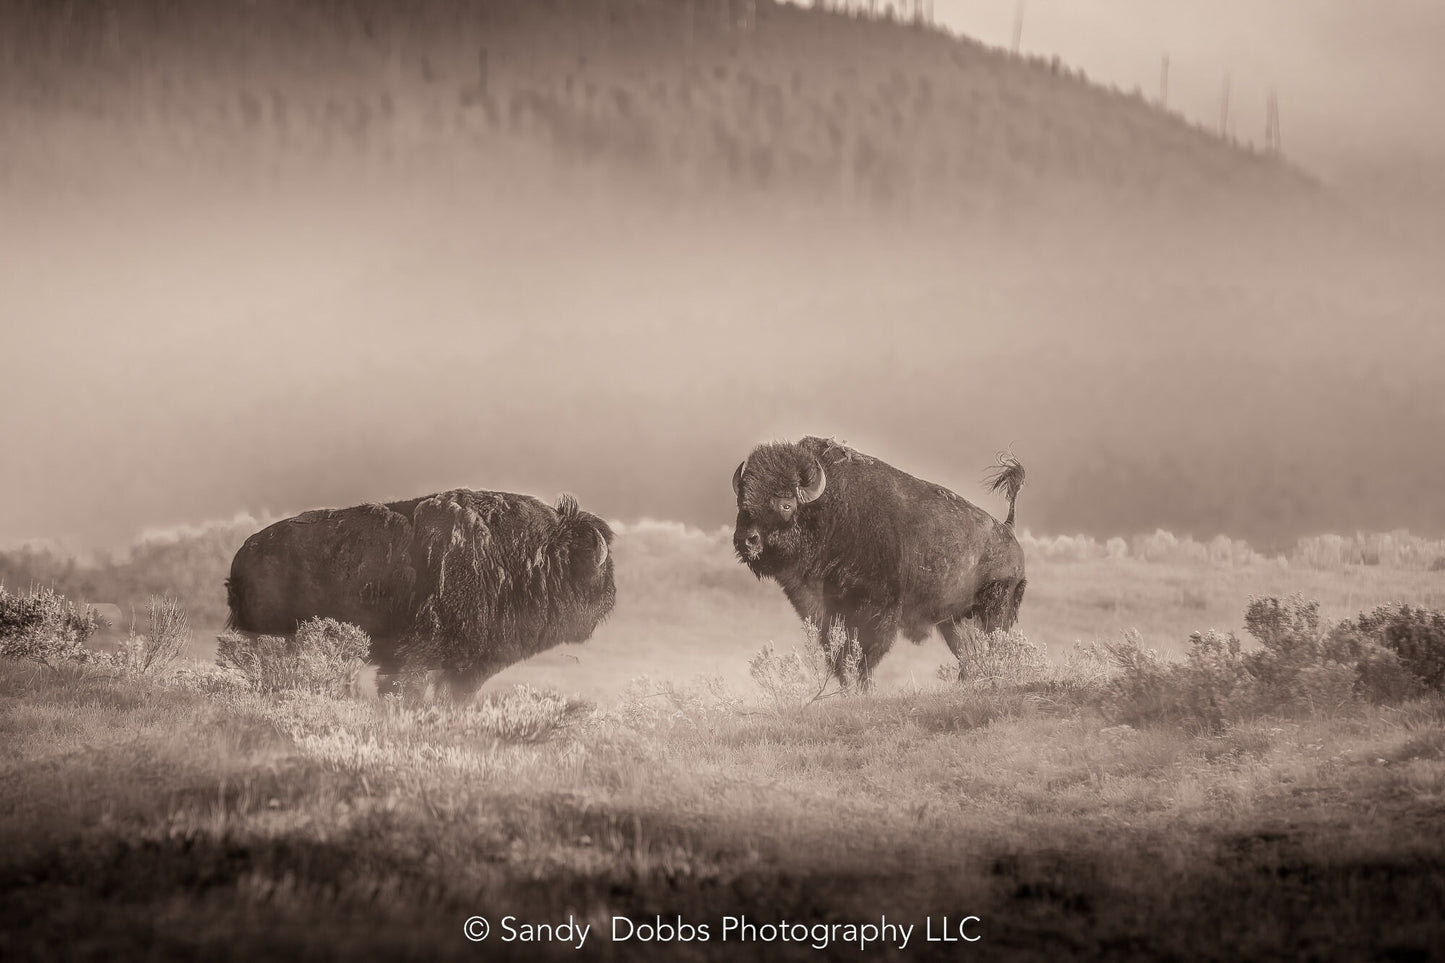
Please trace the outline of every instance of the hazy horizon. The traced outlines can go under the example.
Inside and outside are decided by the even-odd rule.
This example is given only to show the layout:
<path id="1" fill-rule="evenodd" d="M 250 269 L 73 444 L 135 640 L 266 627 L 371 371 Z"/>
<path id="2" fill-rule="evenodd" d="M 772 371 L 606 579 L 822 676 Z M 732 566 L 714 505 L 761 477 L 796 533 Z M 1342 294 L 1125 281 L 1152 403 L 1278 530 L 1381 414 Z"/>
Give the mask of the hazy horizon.
<path id="1" fill-rule="evenodd" d="M 935 17 L 950 28 L 997 46 L 1011 47 L 1017 9 L 1023 8 L 1022 53 L 1060 56 L 1067 63 L 1085 69 L 1093 80 L 1158 99 L 1162 57 L 1169 57 L 1168 98 L 1170 107 L 1207 126 L 1218 128 L 1226 75 L 1229 79 L 1229 127 L 1240 140 L 1264 143 L 1266 98 L 1272 88 L 1279 98 L 1284 148 L 1294 161 L 1329 178 L 1346 180 L 1360 168 L 1445 158 L 1445 126 L 1436 122 L 1435 94 L 1445 82 L 1445 7 L 1430 0 L 1396 0 L 1366 5 L 1348 0 L 1274 0 L 1266 5 L 1242 0 L 1099 0 L 1085 5 L 1061 0 L 935 0 Z"/>
<path id="2" fill-rule="evenodd" d="M 1435 492 L 1445 456 L 1430 440 L 1445 432 L 1439 285 L 1428 252 L 1334 211 L 1338 196 L 1306 194 L 1275 211 L 1218 216 L 1217 186 L 1293 174 L 1152 117 L 1133 99 L 1106 99 L 1010 61 L 969 61 L 958 90 L 904 78 L 919 117 L 939 101 L 980 125 L 1007 119 L 974 154 L 966 136 L 936 149 L 980 178 L 975 191 L 996 208 L 944 228 L 903 206 L 832 219 L 829 200 L 695 186 L 695 208 L 651 187 L 647 170 L 614 181 L 582 151 L 475 172 L 461 120 L 429 114 L 440 68 L 416 54 L 392 59 L 418 77 L 396 87 L 421 105 L 400 120 L 432 131 L 461 157 L 424 182 L 387 174 L 376 147 L 331 135 L 332 94 L 317 108 L 272 72 L 239 70 L 243 94 L 196 92 L 194 103 L 147 77 L 133 119 L 94 124 L 81 105 L 106 83 L 75 81 L 74 101 L 55 100 L 53 140 L 24 160 L 50 171 L 42 188 L 0 190 L 1 429 L 9 447 L 0 490 L 0 545 L 50 538 L 79 548 L 124 546 L 146 529 L 406 497 L 456 486 L 578 496 L 587 508 L 614 519 L 666 518 L 710 529 L 732 521 L 731 470 L 757 442 L 813 434 L 835 436 L 996 511 L 979 478 L 998 450 L 1011 445 L 1030 471 L 1019 524 L 1036 532 L 1229 534 L 1269 546 L 1333 529 L 1445 532 L 1445 510 Z M 1438 11 L 1414 1 L 1364 13 L 1347 4 L 1102 3 L 1086 16 L 1070 4 L 1032 0 L 1025 9 L 1024 53 L 1055 52 L 1099 82 L 1156 96 L 1160 48 L 1171 52 L 1170 104 L 1207 125 L 1226 69 L 1238 94 L 1237 135 L 1256 125 L 1265 85 L 1280 89 L 1286 158 L 1311 170 L 1347 167 L 1362 152 L 1385 164 L 1442 146 L 1430 107 Z M 748 70 L 793 69 L 773 90 L 806 114 L 856 125 L 844 178 L 889 169 L 881 147 L 904 115 L 880 120 L 871 78 L 848 104 L 844 55 L 797 64 L 763 46 L 731 74 L 726 54 L 707 72 L 652 54 L 738 143 L 773 122 Z M 1169 181 L 1186 200 L 1132 217 L 1108 209 L 1052 207 L 1052 196 Z M 993 45 L 1009 45 L 1015 5 L 938 0 L 937 19 Z M 162 134 L 234 157 L 235 170 L 168 170 L 163 148 Z M 524 86 L 527 57 L 495 55 L 495 82 L 577 99 L 571 73 Z M 322 163 L 297 175 L 284 169 L 307 124 L 324 128 Z M 1091 138 L 1060 126 L 1073 109 L 1110 128 Z M 11 130 L 47 113 L 9 102 Z M 243 124 L 277 113 L 268 141 Z M 487 180 L 497 171 L 533 178 L 525 187 Z M 284 189 L 237 188 L 273 176 Z M 1108 169 L 1134 150 L 1138 169 Z M 1014 218 L 1016 197 L 1036 204 Z"/>

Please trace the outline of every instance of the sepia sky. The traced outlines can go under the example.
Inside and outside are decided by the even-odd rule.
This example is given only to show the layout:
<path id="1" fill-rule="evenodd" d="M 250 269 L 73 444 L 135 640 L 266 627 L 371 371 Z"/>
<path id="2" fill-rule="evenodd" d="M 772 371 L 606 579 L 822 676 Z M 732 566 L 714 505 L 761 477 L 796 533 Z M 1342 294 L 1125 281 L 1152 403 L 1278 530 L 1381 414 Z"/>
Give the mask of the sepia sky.
<path id="1" fill-rule="evenodd" d="M 1265 101 L 1270 87 L 1277 89 L 1285 150 L 1302 163 L 1327 174 L 1363 163 L 1394 163 L 1403 155 L 1445 157 L 1445 130 L 1438 98 L 1445 85 L 1445 5 L 1434 0 L 1024 0 L 1022 51 L 1060 57 L 1096 80 L 1131 91 L 1137 84 L 1150 99 L 1158 96 L 1162 55 L 1169 55 L 1169 103 L 1195 121 L 1218 125 L 1225 74 L 1231 78 L 1230 127 L 1239 139 L 1263 143 Z M 1012 44 L 1017 0 L 935 0 L 936 17 L 954 29 L 999 47 Z"/>

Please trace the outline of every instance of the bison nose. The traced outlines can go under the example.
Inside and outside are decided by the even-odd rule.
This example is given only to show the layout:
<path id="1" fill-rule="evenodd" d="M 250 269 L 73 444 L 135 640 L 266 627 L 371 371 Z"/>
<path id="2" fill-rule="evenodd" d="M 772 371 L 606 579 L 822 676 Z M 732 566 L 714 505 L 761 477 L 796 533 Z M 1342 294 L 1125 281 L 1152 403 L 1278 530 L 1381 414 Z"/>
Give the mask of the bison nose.
<path id="1" fill-rule="evenodd" d="M 755 552 L 760 550 L 762 546 L 762 539 L 760 533 L 756 531 L 750 531 L 747 535 L 744 541 L 745 547 L 751 552 Z"/>

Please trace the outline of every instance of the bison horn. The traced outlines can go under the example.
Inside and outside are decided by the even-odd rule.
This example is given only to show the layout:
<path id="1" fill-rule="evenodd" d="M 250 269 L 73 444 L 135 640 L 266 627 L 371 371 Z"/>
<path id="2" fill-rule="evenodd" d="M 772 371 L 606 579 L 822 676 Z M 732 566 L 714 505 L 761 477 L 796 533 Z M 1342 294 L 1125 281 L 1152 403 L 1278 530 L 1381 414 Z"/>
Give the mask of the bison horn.
<path id="1" fill-rule="evenodd" d="M 593 529 L 595 535 L 599 544 L 599 551 L 597 565 L 599 570 L 605 567 L 609 556 L 609 547 L 606 539 L 600 531 Z"/>
<path id="2" fill-rule="evenodd" d="M 746 467 L 748 461 L 745 460 L 737 466 L 732 479 L 732 486 L 736 496 L 740 496 L 741 492 L 743 477 Z"/>
<path id="3" fill-rule="evenodd" d="M 811 485 L 799 485 L 797 489 L 798 500 L 800 504 L 806 504 L 814 501 L 823 494 L 827 483 L 826 474 L 820 462 L 815 459 L 814 466 L 816 473 L 816 481 Z"/>

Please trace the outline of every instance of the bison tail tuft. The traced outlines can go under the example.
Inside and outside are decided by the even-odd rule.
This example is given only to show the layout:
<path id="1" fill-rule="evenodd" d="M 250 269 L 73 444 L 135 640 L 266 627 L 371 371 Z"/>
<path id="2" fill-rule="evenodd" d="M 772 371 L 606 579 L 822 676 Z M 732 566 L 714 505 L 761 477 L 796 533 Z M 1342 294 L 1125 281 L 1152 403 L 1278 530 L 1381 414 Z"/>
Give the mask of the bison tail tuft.
<path id="1" fill-rule="evenodd" d="M 1003 493 L 1008 499 L 1009 511 L 1004 524 L 1013 527 L 1015 519 L 1015 505 L 1018 494 L 1025 482 L 1025 469 L 1011 451 L 1001 451 L 997 457 L 997 465 L 988 470 L 984 480 L 992 493 Z"/>

